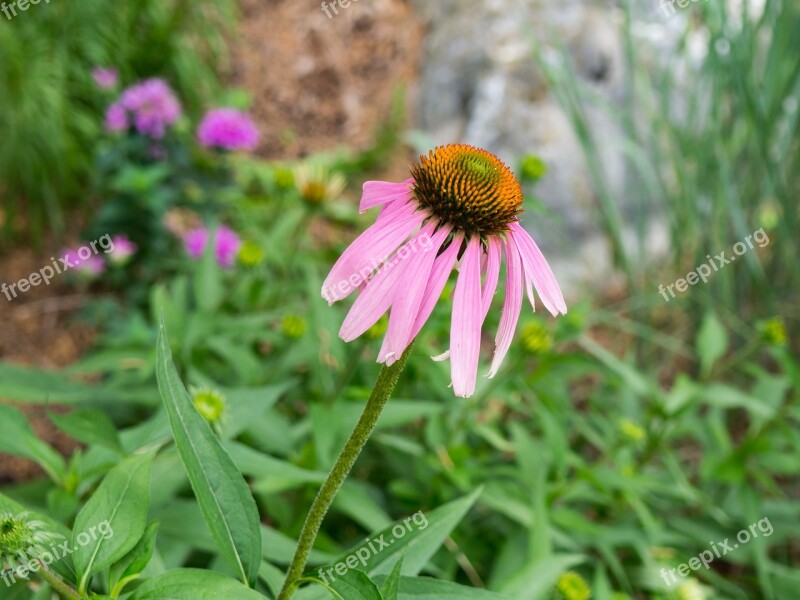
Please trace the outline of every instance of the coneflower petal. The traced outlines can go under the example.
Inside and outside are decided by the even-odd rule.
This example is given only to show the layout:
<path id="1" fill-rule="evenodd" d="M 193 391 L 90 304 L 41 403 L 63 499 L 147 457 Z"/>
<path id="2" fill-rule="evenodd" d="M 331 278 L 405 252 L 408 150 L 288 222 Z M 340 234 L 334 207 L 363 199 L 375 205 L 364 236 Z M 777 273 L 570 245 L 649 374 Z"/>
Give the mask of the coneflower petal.
<path id="1" fill-rule="evenodd" d="M 406 260 L 394 260 L 396 253 L 367 283 L 351 308 L 343 323 L 339 333 L 340 338 L 346 341 L 351 341 L 362 334 L 373 325 L 387 311 L 406 282 L 405 273 L 413 272 L 416 262 L 410 258 Z M 420 246 L 420 236 L 427 235 L 424 230 L 420 230 L 408 243 L 409 248 L 413 245 Z"/>
<path id="2" fill-rule="evenodd" d="M 495 350 L 491 366 L 487 376 L 491 378 L 495 376 L 506 355 L 512 341 L 522 306 L 524 274 L 520 256 L 513 237 L 509 235 L 506 240 L 506 285 L 505 298 L 495 342 Z"/>
<path id="3" fill-rule="evenodd" d="M 362 213 L 374 207 L 390 203 L 399 200 L 409 200 L 412 194 L 410 185 L 414 182 L 413 178 L 410 178 L 401 183 L 395 183 L 379 181 L 368 181 L 364 183 L 362 188 L 363 192 L 359 207 L 359 211 Z"/>
<path id="4" fill-rule="evenodd" d="M 453 269 L 463 240 L 463 234 L 456 233 L 449 246 L 435 260 L 418 313 L 415 320 L 411 335 L 411 339 L 415 338 L 428 319 L 439 299 Z"/>
<path id="5" fill-rule="evenodd" d="M 436 222 L 429 221 L 414 240 L 421 244 L 427 235 L 429 243 L 424 246 L 416 245 L 410 247 L 417 255 L 400 259 L 405 263 L 402 267 L 404 271 L 392 303 L 387 333 L 376 361 L 390 365 L 400 357 L 412 339 L 411 333 L 425 293 L 426 287 L 435 259 L 442 244 L 450 233 L 450 227 L 444 227 L 435 232 Z"/>
<path id="6" fill-rule="evenodd" d="M 496 236 L 488 236 L 487 243 L 487 255 L 486 272 L 482 297 L 482 317 L 484 321 L 487 315 L 498 284 L 501 259 L 501 240 Z"/>
<path id="7" fill-rule="evenodd" d="M 481 246 L 480 239 L 477 235 L 471 237 L 463 257 L 461 268 L 457 281 L 454 295 L 451 324 L 451 375 L 455 396 L 468 397 L 474 393 L 478 365 L 482 319 L 480 257 L 481 259 Z"/>
<path id="8" fill-rule="evenodd" d="M 531 288 L 532 283 L 545 306 L 552 315 L 556 317 L 559 313 L 566 314 L 567 308 L 561 291 L 556 279 L 545 258 L 532 238 L 521 226 L 517 221 L 510 225 L 512 237 L 516 243 L 524 270 L 529 300 L 533 306 L 534 300 Z"/>
<path id="9" fill-rule="evenodd" d="M 343 253 L 334 265 L 323 284 L 321 295 L 330 304 L 347 297 L 364 281 L 369 274 L 380 266 L 382 262 L 408 238 L 427 216 L 426 212 L 416 210 L 417 206 L 409 201 L 401 210 L 384 220 L 375 223 L 361 234 Z"/>
<path id="10" fill-rule="evenodd" d="M 375 223 L 376 224 L 391 218 L 400 211 L 405 209 L 411 202 L 404 198 L 391 201 L 381 206 L 377 217 Z"/>

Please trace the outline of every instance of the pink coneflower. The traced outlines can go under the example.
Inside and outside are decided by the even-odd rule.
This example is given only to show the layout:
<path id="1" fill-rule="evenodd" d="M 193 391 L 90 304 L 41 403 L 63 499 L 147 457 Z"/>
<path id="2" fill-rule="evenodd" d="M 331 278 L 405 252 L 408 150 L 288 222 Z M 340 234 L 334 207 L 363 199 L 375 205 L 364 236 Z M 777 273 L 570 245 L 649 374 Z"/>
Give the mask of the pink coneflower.
<path id="1" fill-rule="evenodd" d="M 123 92 L 118 103 L 123 108 L 131 114 L 133 124 L 140 133 L 155 139 L 162 139 L 167 126 L 172 124 L 180 118 L 181 114 L 180 104 L 169 86 L 162 79 L 152 78 L 130 87 Z"/>
<path id="2" fill-rule="evenodd" d="M 365 182 L 360 211 L 382 205 L 378 219 L 344 251 L 323 284 L 322 295 L 331 304 L 361 289 L 338 334 L 346 342 L 359 337 L 391 308 L 388 329 L 378 356 L 378 362 L 391 364 L 399 358 L 428 319 L 456 263 L 461 262 L 454 292 L 449 353 L 452 383 L 456 396 L 469 397 L 475 390 L 482 326 L 497 286 L 503 252 L 506 257 L 506 293 L 489 377 L 494 377 L 508 350 L 520 315 L 524 288 L 533 307 L 535 288 L 546 308 L 554 315 L 568 312 L 559 285 L 540 250 L 518 221 L 523 201 L 522 189 L 510 169 L 493 154 L 468 145 L 455 144 L 436 148 L 411 168 L 412 177 L 403 183 Z"/>
<path id="3" fill-rule="evenodd" d="M 218 264 L 224 268 L 230 268 L 234 263 L 241 245 L 241 241 L 238 235 L 230 229 L 224 226 L 221 226 L 216 229 L 215 240 L 215 256 Z M 209 230 L 204 227 L 200 227 L 187 232 L 184 236 L 184 244 L 187 252 L 192 258 L 197 259 L 201 258 L 205 251 L 209 235 Z"/>
<path id="4" fill-rule="evenodd" d="M 113 264 L 122 265 L 128 262 L 131 256 L 133 256 L 138 250 L 138 245 L 133 242 L 124 234 L 120 234 L 111 238 L 113 250 L 110 252 L 109 259 Z"/>
<path id="5" fill-rule="evenodd" d="M 96 85 L 102 89 L 108 90 L 116 87 L 118 80 L 118 72 L 112 68 L 106 68 L 98 67 L 92 70 L 92 76 Z"/>
<path id="6" fill-rule="evenodd" d="M 238 150 L 251 151 L 257 147 L 259 139 L 259 132 L 253 120 L 245 113 L 232 108 L 215 108 L 206 113 L 198 128 L 197 134 L 199 142 L 206 147 L 234 151 Z"/>

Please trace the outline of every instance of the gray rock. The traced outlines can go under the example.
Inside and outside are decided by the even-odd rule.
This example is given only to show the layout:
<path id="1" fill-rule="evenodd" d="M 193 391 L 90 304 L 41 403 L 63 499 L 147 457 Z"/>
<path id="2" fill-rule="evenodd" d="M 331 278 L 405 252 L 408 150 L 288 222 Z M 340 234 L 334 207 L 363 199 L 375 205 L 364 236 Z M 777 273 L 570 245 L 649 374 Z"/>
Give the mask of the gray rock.
<path id="1" fill-rule="evenodd" d="M 532 0 L 445 0 L 437 2 L 417 1 L 418 9 L 430 25 L 418 97 L 419 127 L 435 145 L 456 142 L 473 144 L 493 152 L 516 170 L 520 157 L 530 153 L 540 156 L 550 169 L 535 189 L 535 195 L 548 210 L 526 215 L 524 222 L 554 262 L 566 261 L 571 278 L 602 277 L 608 272 L 610 257 L 593 205 L 597 202 L 581 145 L 570 119 L 533 56 L 534 44 L 542 50 L 541 56 L 559 72 L 564 72 L 559 48 L 564 48 L 578 84 L 597 97 L 585 112 L 588 128 L 601 151 L 601 169 L 624 214 L 629 208 L 625 202 L 626 172 L 619 125 L 602 106 L 618 104 L 624 95 L 623 53 L 619 11 L 606 3 L 566 0 L 556 3 Z"/>

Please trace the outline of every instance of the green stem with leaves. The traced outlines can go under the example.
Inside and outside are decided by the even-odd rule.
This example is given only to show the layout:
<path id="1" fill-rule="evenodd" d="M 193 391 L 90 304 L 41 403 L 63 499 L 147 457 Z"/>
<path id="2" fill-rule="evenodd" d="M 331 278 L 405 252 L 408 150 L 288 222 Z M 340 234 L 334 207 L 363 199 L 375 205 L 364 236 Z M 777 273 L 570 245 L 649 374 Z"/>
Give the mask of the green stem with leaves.
<path id="1" fill-rule="evenodd" d="M 373 431 L 378 420 L 400 376 L 412 348 L 413 342 L 398 360 L 390 366 L 384 365 L 380 372 L 375 385 L 359 420 L 313 502 L 301 532 L 297 548 L 277 600 L 289 600 L 298 586 L 323 520 L 341 486 L 347 477 Z"/>
<path id="2" fill-rule="evenodd" d="M 37 560 L 40 566 L 39 570 L 39 574 L 43 580 L 47 582 L 59 595 L 68 600 L 81 600 L 81 597 L 76 590 L 63 580 L 55 573 L 49 570 L 46 564 L 40 560 Z"/>

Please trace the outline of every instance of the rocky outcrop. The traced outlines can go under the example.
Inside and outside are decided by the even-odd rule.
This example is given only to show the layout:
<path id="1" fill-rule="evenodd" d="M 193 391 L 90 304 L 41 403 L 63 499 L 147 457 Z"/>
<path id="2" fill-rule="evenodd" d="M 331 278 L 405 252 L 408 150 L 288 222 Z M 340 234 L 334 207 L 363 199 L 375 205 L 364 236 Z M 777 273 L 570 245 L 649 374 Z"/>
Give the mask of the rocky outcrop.
<path id="1" fill-rule="evenodd" d="M 583 105 L 586 127 L 599 149 L 599 167 L 623 214 L 630 208 L 626 204 L 626 164 L 619 121 L 604 107 L 619 105 L 626 95 L 621 14 L 612 4 L 574 0 L 551 2 L 531 0 L 445 0 L 434 2 L 418 0 L 416 7 L 429 24 L 418 99 L 418 126 L 433 144 L 459 141 L 490 149 L 515 169 L 520 158 L 530 152 L 542 158 L 550 170 L 535 189 L 535 194 L 549 210 L 527 216 L 526 225 L 553 255 L 567 259 L 565 266 L 577 278 L 587 274 L 598 275 L 607 270 L 609 254 L 592 206 L 596 201 L 595 188 L 573 121 L 544 72 L 549 68 L 561 78 L 571 73 L 578 87 L 595 99 Z"/>

